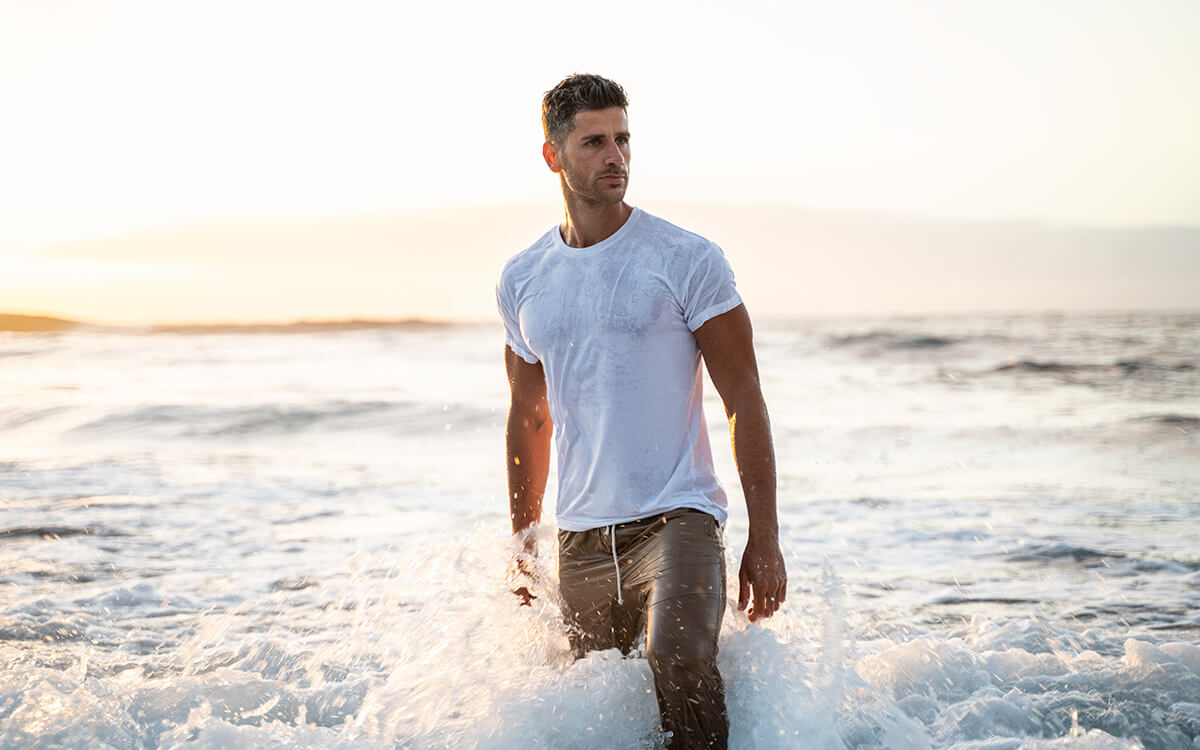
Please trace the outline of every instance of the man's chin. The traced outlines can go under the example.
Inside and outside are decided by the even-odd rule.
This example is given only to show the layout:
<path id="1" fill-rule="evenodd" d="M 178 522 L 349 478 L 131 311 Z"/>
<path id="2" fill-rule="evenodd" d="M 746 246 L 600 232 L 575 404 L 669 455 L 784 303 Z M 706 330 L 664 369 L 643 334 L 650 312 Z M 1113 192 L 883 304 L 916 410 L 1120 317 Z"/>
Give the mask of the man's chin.
<path id="1" fill-rule="evenodd" d="M 607 202 L 615 204 L 623 201 L 627 188 L 627 183 L 623 181 L 620 185 L 614 186 L 604 191 L 604 194 Z"/>

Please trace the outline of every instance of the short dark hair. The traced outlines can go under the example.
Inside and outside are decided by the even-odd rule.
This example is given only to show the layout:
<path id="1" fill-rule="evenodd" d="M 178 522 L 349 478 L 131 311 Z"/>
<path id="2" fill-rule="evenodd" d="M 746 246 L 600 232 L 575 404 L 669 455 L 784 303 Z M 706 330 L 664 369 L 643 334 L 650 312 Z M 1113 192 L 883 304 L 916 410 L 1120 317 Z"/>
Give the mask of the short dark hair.
<path id="1" fill-rule="evenodd" d="M 612 107 L 628 107 L 628 101 L 624 89 L 615 82 L 597 75 L 576 73 L 569 76 L 543 95 L 542 118 L 544 134 L 547 141 L 557 143 L 574 129 L 574 118 L 579 111 L 604 109 Z"/>

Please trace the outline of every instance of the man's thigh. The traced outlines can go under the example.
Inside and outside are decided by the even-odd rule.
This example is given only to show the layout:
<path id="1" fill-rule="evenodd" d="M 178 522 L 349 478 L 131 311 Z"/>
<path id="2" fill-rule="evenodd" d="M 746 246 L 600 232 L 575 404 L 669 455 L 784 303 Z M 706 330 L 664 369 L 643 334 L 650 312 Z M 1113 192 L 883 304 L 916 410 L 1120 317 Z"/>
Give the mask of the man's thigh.
<path id="1" fill-rule="evenodd" d="M 651 554 L 638 561 L 645 567 L 637 572 L 646 582 L 644 599 L 647 617 L 647 646 L 651 651 L 667 649 L 684 658 L 712 659 L 716 652 L 716 642 L 725 608 L 725 568 L 722 533 L 712 516 L 696 510 L 682 509 L 665 515 Z"/>
<path id="2" fill-rule="evenodd" d="M 614 632 L 613 611 L 616 589 L 615 571 L 611 550 L 605 549 L 603 529 L 594 529 L 581 532 L 559 531 L 559 580 L 572 647 L 578 657 L 591 650 L 601 650 L 617 646 Z"/>

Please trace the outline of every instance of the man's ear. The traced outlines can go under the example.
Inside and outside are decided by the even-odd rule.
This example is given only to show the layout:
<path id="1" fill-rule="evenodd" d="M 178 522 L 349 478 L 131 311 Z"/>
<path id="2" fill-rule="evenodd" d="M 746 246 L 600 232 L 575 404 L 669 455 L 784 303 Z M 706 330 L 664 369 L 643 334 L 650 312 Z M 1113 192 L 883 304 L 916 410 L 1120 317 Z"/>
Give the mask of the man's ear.
<path id="1" fill-rule="evenodd" d="M 562 168 L 558 162 L 554 144 L 548 141 L 543 144 L 542 150 L 544 159 L 548 167 L 551 171 L 556 173 L 561 172 Z"/>

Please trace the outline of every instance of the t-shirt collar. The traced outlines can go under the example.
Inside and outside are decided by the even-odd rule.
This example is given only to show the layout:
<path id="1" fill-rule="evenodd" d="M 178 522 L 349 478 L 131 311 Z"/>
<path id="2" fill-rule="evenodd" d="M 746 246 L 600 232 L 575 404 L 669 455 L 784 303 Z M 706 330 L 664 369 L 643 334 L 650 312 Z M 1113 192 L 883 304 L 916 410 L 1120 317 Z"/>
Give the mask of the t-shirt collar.
<path id="1" fill-rule="evenodd" d="M 635 206 L 626 220 L 613 234 L 596 244 L 581 248 L 571 247 L 563 240 L 560 226 L 555 226 L 550 233 L 554 240 L 555 248 L 564 252 L 576 255 L 586 255 L 598 252 L 619 242 L 623 236 L 630 232 L 643 213 L 640 208 Z"/>

